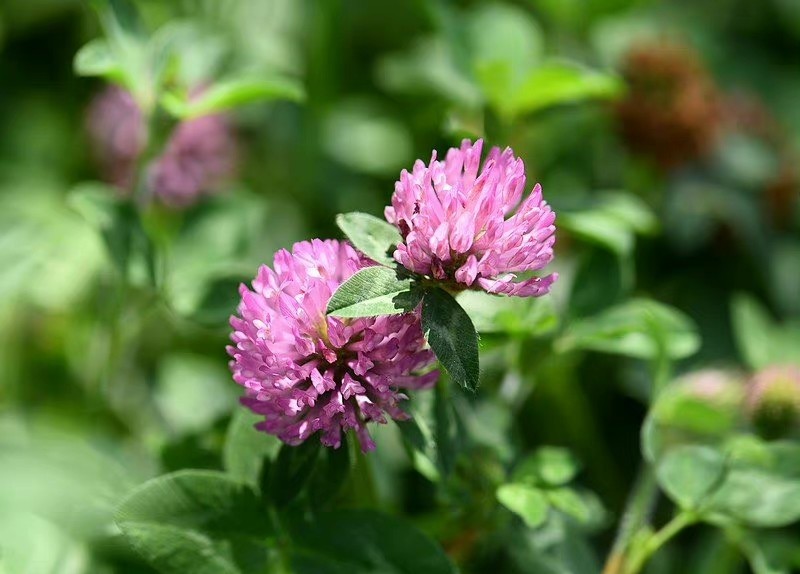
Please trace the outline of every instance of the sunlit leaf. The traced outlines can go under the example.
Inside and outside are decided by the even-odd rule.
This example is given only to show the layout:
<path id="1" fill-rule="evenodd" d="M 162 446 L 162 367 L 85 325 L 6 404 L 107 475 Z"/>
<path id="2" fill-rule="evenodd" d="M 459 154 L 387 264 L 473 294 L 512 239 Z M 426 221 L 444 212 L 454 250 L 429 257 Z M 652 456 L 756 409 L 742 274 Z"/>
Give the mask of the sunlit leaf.
<path id="1" fill-rule="evenodd" d="M 387 265 L 394 265 L 393 252 L 402 239 L 397 229 L 392 225 L 383 220 L 369 214 L 358 212 L 341 214 L 336 217 L 337 225 L 356 248 L 375 261 Z"/>
<path id="2" fill-rule="evenodd" d="M 496 495 L 501 504 L 522 518 L 526 525 L 531 528 L 535 528 L 543 523 L 547 517 L 549 506 L 547 497 L 543 491 L 530 485 L 517 483 L 508 483 L 500 486 L 497 490 Z"/>
<path id="3" fill-rule="evenodd" d="M 365 317 L 401 313 L 412 310 L 417 306 L 422 296 L 421 290 L 414 288 L 414 283 L 411 279 L 400 278 L 394 269 L 377 266 L 361 269 L 337 288 L 327 305 L 328 314 L 340 317 Z"/>
<path id="4" fill-rule="evenodd" d="M 169 112 L 180 118 L 193 118 L 222 112 L 256 102 L 278 100 L 301 101 L 304 97 L 304 91 L 302 85 L 295 79 L 285 76 L 266 76 L 255 78 L 236 78 L 217 82 L 196 97 L 180 96 L 174 93 L 169 94 L 161 102 Z"/>

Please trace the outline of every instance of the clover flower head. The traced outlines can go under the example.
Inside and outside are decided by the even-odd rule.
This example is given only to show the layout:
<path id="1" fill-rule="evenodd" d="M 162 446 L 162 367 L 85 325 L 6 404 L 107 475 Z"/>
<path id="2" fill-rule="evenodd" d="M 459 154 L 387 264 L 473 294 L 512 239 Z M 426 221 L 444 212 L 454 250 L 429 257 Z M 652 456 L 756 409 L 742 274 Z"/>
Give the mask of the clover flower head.
<path id="1" fill-rule="evenodd" d="M 283 250 L 276 253 L 273 268 L 261 266 L 251 288 L 242 285 L 238 315 L 231 318 L 233 344 L 228 347 L 234 380 L 247 390 L 242 403 L 265 418 L 257 427 L 289 444 L 299 444 L 319 432 L 322 444 L 336 448 L 340 446 L 342 432 L 354 428 L 363 451 L 373 450 L 374 444 L 365 425 L 369 422 L 387 423 L 387 416 L 400 421 L 409 417 L 398 405 L 407 398 L 403 391 L 430 388 L 438 377 L 438 372 L 429 370 L 435 359 L 425 342 L 417 312 L 370 318 L 345 319 L 325 315 L 327 303 L 337 287 L 359 269 L 372 264 L 345 242 L 316 240 L 296 243 L 291 252 Z"/>
<path id="2" fill-rule="evenodd" d="M 517 274 L 542 270 L 552 259 L 555 240 L 555 214 L 542 196 L 541 187 L 537 184 L 529 195 L 523 199 L 526 181 L 523 161 L 509 149 L 492 148 L 481 167 L 482 139 L 472 143 L 464 139 L 460 148 L 451 148 L 441 162 L 434 151 L 428 166 L 418 159 L 410 173 L 404 169 L 392 195 L 392 205 L 385 210 L 385 218 L 401 232 L 402 240 L 394 253 L 394 259 L 411 271 L 445 283 L 453 290 L 472 289 L 513 296 L 540 296 L 548 292 L 558 275 L 517 279 Z"/>

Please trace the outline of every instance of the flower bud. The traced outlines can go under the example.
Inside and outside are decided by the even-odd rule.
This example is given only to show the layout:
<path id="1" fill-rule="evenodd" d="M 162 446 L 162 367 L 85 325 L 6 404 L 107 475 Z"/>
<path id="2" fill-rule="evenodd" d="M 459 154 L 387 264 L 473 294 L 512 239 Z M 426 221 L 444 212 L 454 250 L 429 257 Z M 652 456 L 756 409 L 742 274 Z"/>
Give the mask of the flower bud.
<path id="1" fill-rule="evenodd" d="M 779 365 L 766 368 L 755 375 L 749 384 L 747 402 L 747 408 L 750 419 L 757 432 L 766 439 L 775 439 L 785 437 L 796 431 L 800 425 L 800 367 L 793 365 Z"/>

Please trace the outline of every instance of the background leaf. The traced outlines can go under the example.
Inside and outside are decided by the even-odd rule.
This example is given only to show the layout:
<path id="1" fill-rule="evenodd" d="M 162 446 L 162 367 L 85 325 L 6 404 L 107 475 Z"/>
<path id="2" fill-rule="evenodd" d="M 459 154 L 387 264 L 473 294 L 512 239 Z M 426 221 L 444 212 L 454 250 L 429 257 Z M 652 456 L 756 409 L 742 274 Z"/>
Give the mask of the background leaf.
<path id="1" fill-rule="evenodd" d="M 691 355 L 699 349 L 700 341 L 693 323 L 690 318 L 675 309 L 654 301 L 643 299 L 635 299 L 607 310 L 593 317 L 573 322 L 558 343 L 562 349 L 585 349 L 608 353 L 619 354 L 642 359 L 652 359 L 658 357 L 662 352 L 673 359 L 680 359 Z"/>
<path id="2" fill-rule="evenodd" d="M 227 430 L 223 452 L 223 461 L 226 471 L 234 478 L 254 487 L 258 485 L 259 476 L 264 458 L 272 459 L 278 452 L 282 443 L 272 435 L 256 430 L 253 426 L 264 419 L 244 408 L 239 408 L 234 414 Z"/>
<path id="3" fill-rule="evenodd" d="M 116 513 L 116 521 L 128 541 L 151 565 L 168 574 L 191 571 L 213 574 L 239 574 L 238 553 L 246 548 L 246 563 L 265 564 L 267 559 L 266 547 L 260 545 L 271 532 L 271 526 L 254 493 L 249 487 L 220 472 L 187 470 L 155 478 L 139 487 L 123 500 Z"/>
<path id="4" fill-rule="evenodd" d="M 292 550 L 292 567 L 299 574 L 314 574 L 343 573 L 362 574 L 378 572 L 387 572 L 409 574 L 455 574 L 456 570 L 445 554 L 436 544 L 410 525 L 399 519 L 371 511 L 341 511 L 334 513 L 323 513 L 310 522 L 295 521 L 290 528 L 295 545 Z"/>
<path id="5" fill-rule="evenodd" d="M 171 113 L 180 118 L 194 118 L 226 111 L 257 102 L 276 100 L 301 101 L 304 97 L 304 91 L 302 85 L 292 78 L 281 76 L 245 78 L 236 78 L 218 81 L 196 98 L 181 97 L 173 93 L 168 95 L 163 102 L 165 106 Z"/>
<path id="6" fill-rule="evenodd" d="M 387 265 L 395 265 L 392 253 L 402 239 L 396 228 L 385 221 L 365 213 L 353 212 L 337 215 L 336 220 L 337 225 L 356 248 L 375 261 Z"/>
<path id="7" fill-rule="evenodd" d="M 273 468 L 270 474 L 268 488 L 262 488 L 262 492 L 270 499 L 275 506 L 282 508 L 293 502 L 301 493 L 311 477 L 320 457 L 321 443 L 313 437 L 297 446 L 282 444 Z"/>
<path id="8" fill-rule="evenodd" d="M 497 498 L 501 504 L 522 518 L 528 527 L 535 528 L 543 523 L 547 517 L 549 506 L 548 499 L 543 491 L 535 487 L 525 484 L 512 483 L 501 485 L 497 490 Z"/>
<path id="9" fill-rule="evenodd" d="M 725 471 L 725 458 L 723 454 L 712 448 L 700 446 L 682 446 L 671 451 L 658 463 L 656 475 L 661 486 L 683 509 L 698 509 L 711 493 L 721 484 L 721 480 Z"/>
<path id="10" fill-rule="evenodd" d="M 795 363 L 800 364 L 800 324 L 793 324 L 779 325 L 758 302 L 751 297 L 741 294 L 733 298 L 732 305 L 732 316 L 734 331 L 739 351 L 751 368 L 760 369 L 773 364 Z"/>

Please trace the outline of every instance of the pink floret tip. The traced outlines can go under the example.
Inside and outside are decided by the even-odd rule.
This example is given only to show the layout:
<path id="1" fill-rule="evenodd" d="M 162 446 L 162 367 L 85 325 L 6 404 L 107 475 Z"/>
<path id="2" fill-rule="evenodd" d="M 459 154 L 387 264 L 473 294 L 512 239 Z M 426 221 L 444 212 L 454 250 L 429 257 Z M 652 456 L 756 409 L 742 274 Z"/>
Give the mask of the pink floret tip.
<path id="1" fill-rule="evenodd" d="M 265 418 L 256 428 L 276 436 L 288 444 L 297 445 L 318 433 L 322 444 L 336 448 L 341 445 L 343 431 L 354 430 L 363 451 L 373 450 L 375 445 L 366 427 L 367 422 L 387 423 L 387 417 L 401 421 L 409 417 L 399 406 L 406 397 L 404 391 L 430 388 L 438 379 L 438 372 L 430 369 L 436 359 L 425 343 L 418 312 L 370 318 L 344 319 L 325 315 L 327 303 L 338 286 L 358 270 L 370 264 L 346 242 L 316 239 L 295 244 L 290 252 L 283 249 L 275 254 L 273 267 L 261 266 L 251 288 L 240 286 L 241 301 L 236 315 L 231 318 L 233 344 L 227 347 L 234 380 L 247 390 L 242 403 Z"/>
<path id="2" fill-rule="evenodd" d="M 394 258 L 408 270 L 445 283 L 453 290 L 472 289 L 512 296 L 540 296 L 546 294 L 557 277 L 555 273 L 541 277 L 518 278 L 518 274 L 539 271 L 552 261 L 555 238 L 555 214 L 542 196 L 541 187 L 538 183 L 524 200 L 526 178 L 523 161 L 508 148 L 502 151 L 496 147 L 491 149 L 481 169 L 482 139 L 473 143 L 464 139 L 460 148 L 451 148 L 443 161 L 438 161 L 435 150 L 428 166 L 418 159 L 411 173 L 404 169 L 396 185 L 391 204 L 385 211 L 386 220 L 397 227 L 403 239 L 394 253 Z"/>

